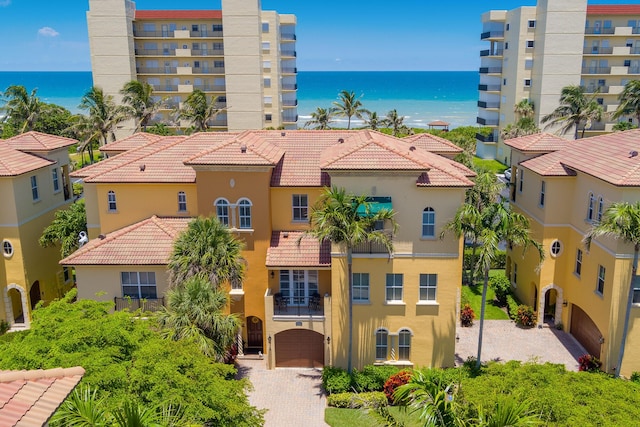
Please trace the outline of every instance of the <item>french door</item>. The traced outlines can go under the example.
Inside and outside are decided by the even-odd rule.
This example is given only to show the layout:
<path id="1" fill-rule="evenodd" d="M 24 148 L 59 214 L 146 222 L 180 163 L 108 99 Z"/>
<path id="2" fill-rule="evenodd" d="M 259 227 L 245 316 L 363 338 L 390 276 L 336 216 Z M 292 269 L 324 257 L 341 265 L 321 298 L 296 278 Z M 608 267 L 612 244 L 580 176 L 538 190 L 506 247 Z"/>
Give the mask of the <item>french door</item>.
<path id="1" fill-rule="evenodd" d="M 295 306 L 307 306 L 309 303 L 309 298 L 318 292 L 318 270 L 280 270 L 280 292 L 287 301 L 288 305 Z"/>

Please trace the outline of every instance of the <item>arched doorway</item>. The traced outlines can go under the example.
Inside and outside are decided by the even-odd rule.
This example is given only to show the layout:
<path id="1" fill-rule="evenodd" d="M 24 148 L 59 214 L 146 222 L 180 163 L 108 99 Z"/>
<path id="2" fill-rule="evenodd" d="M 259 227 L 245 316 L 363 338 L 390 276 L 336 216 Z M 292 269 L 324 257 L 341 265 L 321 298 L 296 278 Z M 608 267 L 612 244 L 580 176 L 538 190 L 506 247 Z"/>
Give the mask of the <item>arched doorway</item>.
<path id="1" fill-rule="evenodd" d="M 29 293 L 31 305 L 31 310 L 33 310 L 38 302 L 41 300 L 41 295 L 39 282 L 37 279 L 32 285 Z"/>
<path id="2" fill-rule="evenodd" d="M 248 316 L 246 320 L 247 336 L 247 344 L 245 350 L 245 354 L 256 354 L 259 352 L 264 352 L 263 347 L 263 323 L 261 319 L 255 316 Z"/>
<path id="3" fill-rule="evenodd" d="M 550 285 L 543 287 L 540 292 L 540 297 L 539 306 L 537 307 L 539 315 L 538 318 L 538 325 L 540 325 L 544 322 L 548 322 L 554 325 L 562 321 L 563 297 L 563 289 L 555 284 L 550 284 Z M 547 313 L 549 313 L 549 317 L 547 317 Z"/>
<path id="4" fill-rule="evenodd" d="M 555 324 L 555 313 L 557 302 L 557 291 L 554 289 L 548 289 L 545 293 L 544 297 L 543 316 L 543 323 Z"/>
<path id="5" fill-rule="evenodd" d="M 9 284 L 4 291 L 5 313 L 6 311 L 7 319 L 11 325 L 20 325 L 28 329 L 30 323 L 27 294 L 24 288 L 16 284 Z"/>

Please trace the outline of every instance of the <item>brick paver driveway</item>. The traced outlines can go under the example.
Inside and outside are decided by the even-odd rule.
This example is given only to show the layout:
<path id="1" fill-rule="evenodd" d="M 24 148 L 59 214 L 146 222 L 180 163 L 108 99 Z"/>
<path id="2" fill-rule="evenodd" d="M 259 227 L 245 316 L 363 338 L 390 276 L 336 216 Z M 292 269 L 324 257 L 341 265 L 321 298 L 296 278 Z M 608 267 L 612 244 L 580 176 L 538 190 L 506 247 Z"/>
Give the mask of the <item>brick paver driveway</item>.
<path id="1" fill-rule="evenodd" d="M 588 352 L 569 334 L 549 327 L 525 329 L 517 327 L 513 321 L 507 320 L 485 320 L 483 337 L 482 358 L 483 362 L 494 360 L 501 361 L 513 360 L 559 363 L 565 364 L 567 370 L 578 371 L 578 366 L 577 358 Z M 476 357 L 477 353 L 479 326 L 479 320 L 475 319 L 473 326 L 469 328 L 457 327 L 456 360 L 456 365 L 460 365 L 470 356 Z"/>
<path id="2" fill-rule="evenodd" d="M 248 377 L 255 389 L 249 393 L 249 400 L 250 404 L 260 409 L 267 409 L 265 416 L 265 427 L 286 427 L 290 426 L 317 427 L 326 427 L 327 425 L 324 421 L 324 413 L 326 406 L 326 398 L 321 385 L 321 369 L 289 368 L 279 368 L 272 370 L 266 370 L 266 360 L 244 358 L 237 361 L 239 377 Z"/>

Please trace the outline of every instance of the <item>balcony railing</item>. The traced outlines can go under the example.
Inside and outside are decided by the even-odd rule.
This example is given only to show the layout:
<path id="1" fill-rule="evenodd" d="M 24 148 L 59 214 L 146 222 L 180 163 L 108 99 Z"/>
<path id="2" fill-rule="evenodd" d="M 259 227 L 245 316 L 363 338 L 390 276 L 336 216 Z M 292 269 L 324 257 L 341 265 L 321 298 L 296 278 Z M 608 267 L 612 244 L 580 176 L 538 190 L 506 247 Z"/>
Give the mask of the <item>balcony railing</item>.
<path id="1" fill-rule="evenodd" d="M 138 68 L 136 70 L 138 74 L 176 74 L 177 72 L 177 68 L 175 67 L 136 67 Z"/>
<path id="2" fill-rule="evenodd" d="M 141 56 L 175 56 L 175 49 L 166 48 L 166 49 L 162 48 L 164 49 L 135 49 L 135 54 Z"/>
<path id="3" fill-rule="evenodd" d="M 635 54 L 633 55 L 640 54 L 640 47 L 634 47 L 630 49 L 630 54 Z"/>
<path id="4" fill-rule="evenodd" d="M 499 122 L 499 120 L 497 119 L 488 119 L 480 117 L 477 117 L 476 123 L 487 126 L 498 126 Z"/>
<path id="5" fill-rule="evenodd" d="M 297 84 L 282 83 L 282 89 L 285 90 L 297 90 Z"/>
<path id="6" fill-rule="evenodd" d="M 194 56 L 223 56 L 224 54 L 224 50 L 220 49 L 205 49 L 207 50 L 199 49 L 192 49 L 191 51 L 191 55 Z"/>
<path id="7" fill-rule="evenodd" d="M 588 27 L 586 28 L 585 29 L 585 34 L 614 34 L 615 29 L 613 28 L 592 27 Z"/>
<path id="8" fill-rule="evenodd" d="M 224 92 L 227 88 L 223 85 L 194 85 L 194 89 L 196 89 L 207 92 L 207 91 L 218 92 Z"/>
<path id="9" fill-rule="evenodd" d="M 199 67 L 201 68 L 193 68 L 192 71 L 193 74 L 224 74 L 225 72 L 225 68 L 221 67 L 207 68 L 203 68 Z"/>
<path id="10" fill-rule="evenodd" d="M 482 142 L 497 142 L 497 138 L 495 137 L 493 133 L 492 133 L 488 135 L 484 135 L 480 133 L 476 133 L 476 139 Z"/>
<path id="11" fill-rule="evenodd" d="M 293 115 L 287 114 L 283 114 L 282 117 L 283 122 L 292 123 L 294 123 L 298 121 L 298 116 L 297 114 Z"/>
<path id="12" fill-rule="evenodd" d="M 160 310 L 164 305 L 164 297 L 159 299 L 150 299 L 152 298 L 145 299 L 141 299 L 125 297 L 114 297 L 115 309 L 117 311 L 119 311 L 127 309 L 133 312 L 141 308 L 143 312 L 155 312 Z"/>
<path id="13" fill-rule="evenodd" d="M 613 52 L 613 47 L 600 47 L 593 46 L 591 47 L 586 47 L 583 49 L 583 53 L 588 55 L 591 54 L 595 55 L 604 54 L 612 54 Z"/>
<path id="14" fill-rule="evenodd" d="M 640 74 L 640 67 L 630 67 L 628 70 L 628 74 Z"/>
<path id="15" fill-rule="evenodd" d="M 480 67 L 479 72 L 480 74 L 497 73 L 502 73 L 502 67 Z"/>
<path id="16" fill-rule="evenodd" d="M 603 93 L 601 94 L 609 93 L 609 86 L 592 86 L 590 85 L 585 88 L 586 93 Z"/>
<path id="17" fill-rule="evenodd" d="M 152 85 L 154 84 L 151 85 L 155 91 L 166 91 L 173 92 L 178 90 L 178 86 L 176 85 Z"/>
<path id="18" fill-rule="evenodd" d="M 226 118 L 222 119 L 218 119 L 212 120 L 207 121 L 207 125 L 211 127 L 226 127 L 228 123 Z"/>
<path id="19" fill-rule="evenodd" d="M 296 51 L 292 50 L 281 50 L 281 56 L 285 56 L 296 57 L 297 55 Z"/>
<path id="20" fill-rule="evenodd" d="M 633 27 L 632 30 L 632 34 L 640 34 L 640 27 Z"/>
<path id="21" fill-rule="evenodd" d="M 583 67 L 582 70 L 582 74 L 609 74 L 611 70 L 611 67 L 605 67 L 594 66 L 590 67 Z"/>
<path id="22" fill-rule="evenodd" d="M 282 100 L 282 105 L 287 107 L 291 107 L 299 105 L 297 100 Z"/>
<path id="23" fill-rule="evenodd" d="M 212 37 L 216 38 L 223 37 L 223 32 L 221 31 L 190 31 L 190 36 L 193 37 L 199 37 L 201 38 Z"/>
<path id="24" fill-rule="evenodd" d="M 289 74 L 296 74 L 297 72 L 297 68 L 295 67 L 282 67 L 281 70 L 282 73 Z"/>
<path id="25" fill-rule="evenodd" d="M 586 128 L 587 131 L 604 131 L 606 126 L 605 127 L 606 124 L 602 122 L 593 122 L 589 128 Z"/>
<path id="26" fill-rule="evenodd" d="M 163 30 L 157 31 L 148 31 L 140 30 L 135 28 L 134 27 L 133 32 L 134 37 L 152 37 L 169 38 L 169 37 L 173 38 L 174 36 L 174 32 L 173 30 L 169 31 L 170 30 L 162 31 Z"/>
<path id="27" fill-rule="evenodd" d="M 300 297 L 285 297 L 278 294 L 274 294 L 274 315 L 285 316 L 324 316 L 323 298 L 319 295 Z"/>
<path id="28" fill-rule="evenodd" d="M 504 37 L 504 31 L 485 31 L 487 32 L 482 32 L 480 37 L 481 39 L 482 40 L 491 38 L 495 38 Z"/>
<path id="29" fill-rule="evenodd" d="M 503 49 L 496 49 L 492 50 L 490 49 L 486 49 L 488 50 L 484 50 L 480 51 L 480 55 L 481 57 L 488 56 L 499 56 L 503 55 Z"/>
<path id="30" fill-rule="evenodd" d="M 501 86 L 499 85 L 479 84 L 478 86 L 478 90 L 483 91 L 499 91 L 501 90 Z"/>
<path id="31" fill-rule="evenodd" d="M 500 102 L 493 102 L 481 101 L 477 101 L 477 106 L 483 108 L 493 108 L 495 109 L 500 108 Z"/>
<path id="32" fill-rule="evenodd" d="M 281 40 L 286 41 L 294 41 L 297 39 L 295 34 L 287 33 L 281 33 L 280 38 Z"/>

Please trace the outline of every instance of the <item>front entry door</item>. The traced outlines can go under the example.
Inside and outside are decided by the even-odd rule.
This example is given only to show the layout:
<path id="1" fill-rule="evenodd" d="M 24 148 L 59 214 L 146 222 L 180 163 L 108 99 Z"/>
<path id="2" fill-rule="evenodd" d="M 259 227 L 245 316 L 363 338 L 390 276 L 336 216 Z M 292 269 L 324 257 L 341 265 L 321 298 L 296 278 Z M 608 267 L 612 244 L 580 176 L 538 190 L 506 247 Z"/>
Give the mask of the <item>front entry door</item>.
<path id="1" fill-rule="evenodd" d="M 263 323 L 258 317 L 252 316 L 247 317 L 247 352 L 254 352 L 263 351 L 263 334 L 262 327 Z"/>

